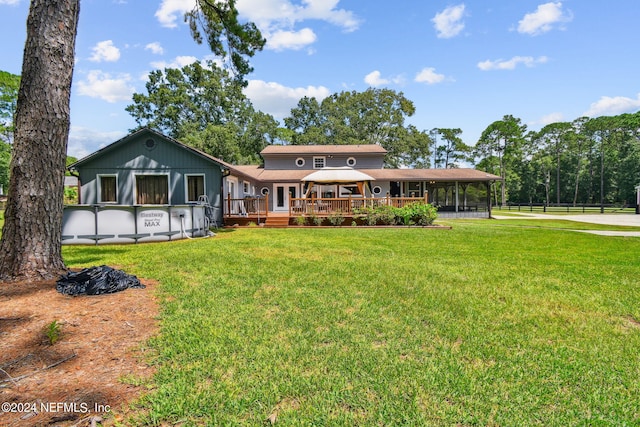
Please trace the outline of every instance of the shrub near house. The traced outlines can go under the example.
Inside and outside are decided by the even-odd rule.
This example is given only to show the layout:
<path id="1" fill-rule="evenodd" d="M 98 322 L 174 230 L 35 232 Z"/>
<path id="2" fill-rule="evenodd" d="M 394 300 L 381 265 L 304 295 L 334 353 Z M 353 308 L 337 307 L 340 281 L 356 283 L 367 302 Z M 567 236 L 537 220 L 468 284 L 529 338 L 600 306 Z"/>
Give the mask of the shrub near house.
<path id="1" fill-rule="evenodd" d="M 422 202 L 415 202 L 402 207 L 398 207 L 383 205 L 375 207 L 365 207 L 357 209 L 356 213 L 366 225 L 403 225 L 407 226 L 411 225 L 424 226 L 432 225 L 437 217 L 437 209 L 430 204 Z"/>
<path id="2" fill-rule="evenodd" d="M 415 202 L 402 207 L 397 207 L 386 205 L 381 205 L 374 207 L 363 207 L 354 209 L 351 225 L 354 226 L 361 224 L 369 226 L 384 225 L 423 226 L 428 226 L 432 225 L 437 217 L 437 209 L 430 204 L 422 202 Z M 313 214 L 306 216 L 301 215 L 294 218 L 294 223 L 299 226 L 310 225 L 320 226 L 321 225 L 342 226 L 347 218 L 342 212 L 338 210 L 330 213 L 328 216 L 324 217 Z"/>

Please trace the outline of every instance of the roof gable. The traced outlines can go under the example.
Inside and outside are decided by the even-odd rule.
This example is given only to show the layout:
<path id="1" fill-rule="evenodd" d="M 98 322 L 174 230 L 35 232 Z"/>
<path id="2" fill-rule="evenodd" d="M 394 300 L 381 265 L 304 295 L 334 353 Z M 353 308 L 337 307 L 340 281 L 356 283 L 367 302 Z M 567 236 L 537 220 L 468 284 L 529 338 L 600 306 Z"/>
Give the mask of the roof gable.
<path id="1" fill-rule="evenodd" d="M 194 148 L 186 145 L 174 139 L 154 130 L 147 128 L 143 128 L 132 133 L 96 151 L 68 166 L 68 170 L 74 170 L 88 163 L 96 160 L 119 149 L 129 143 L 135 140 L 143 139 L 146 135 L 150 138 L 158 138 L 181 149 L 185 150 L 197 156 L 222 168 L 227 169 L 230 165 L 221 160 Z"/>

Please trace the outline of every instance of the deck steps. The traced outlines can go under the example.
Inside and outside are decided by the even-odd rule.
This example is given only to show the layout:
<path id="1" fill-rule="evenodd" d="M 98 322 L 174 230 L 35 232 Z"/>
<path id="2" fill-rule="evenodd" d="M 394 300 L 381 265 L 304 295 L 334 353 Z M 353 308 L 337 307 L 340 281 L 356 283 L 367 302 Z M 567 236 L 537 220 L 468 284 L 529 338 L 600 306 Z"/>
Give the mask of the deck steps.
<path id="1" fill-rule="evenodd" d="M 274 228 L 285 228 L 289 226 L 289 216 L 270 216 L 272 215 L 268 216 L 265 222 L 265 227 Z"/>

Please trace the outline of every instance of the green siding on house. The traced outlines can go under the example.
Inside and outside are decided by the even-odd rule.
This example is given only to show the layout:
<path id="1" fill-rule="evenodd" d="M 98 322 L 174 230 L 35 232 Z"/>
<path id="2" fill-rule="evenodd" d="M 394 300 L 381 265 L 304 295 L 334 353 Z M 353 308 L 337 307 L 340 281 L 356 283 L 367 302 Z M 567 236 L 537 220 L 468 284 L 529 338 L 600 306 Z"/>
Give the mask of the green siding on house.
<path id="1" fill-rule="evenodd" d="M 99 179 L 101 175 L 116 176 L 117 196 L 117 205 L 136 205 L 136 175 L 168 175 L 169 195 L 169 204 L 178 205 L 187 203 L 187 192 L 186 175 L 203 175 L 205 191 L 211 205 L 218 211 L 216 215 L 222 218 L 222 200 L 220 195 L 224 165 L 215 159 L 151 130 L 144 129 L 130 135 L 71 165 L 70 169 L 78 171 L 80 179 L 82 204 L 99 204 Z"/>

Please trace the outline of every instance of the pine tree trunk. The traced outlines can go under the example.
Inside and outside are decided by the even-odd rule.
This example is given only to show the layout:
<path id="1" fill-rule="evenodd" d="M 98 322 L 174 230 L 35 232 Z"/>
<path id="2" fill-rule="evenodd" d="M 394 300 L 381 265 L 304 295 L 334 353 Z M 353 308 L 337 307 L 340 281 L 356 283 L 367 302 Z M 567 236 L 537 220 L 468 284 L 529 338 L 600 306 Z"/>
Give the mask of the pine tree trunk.
<path id="1" fill-rule="evenodd" d="M 574 189 L 573 206 L 575 207 L 577 203 L 577 201 L 579 190 L 579 179 L 580 175 L 581 163 L 580 158 L 578 158 L 578 164 L 576 172 L 575 186 Z"/>
<path id="2" fill-rule="evenodd" d="M 65 163 L 70 122 L 69 113 L 70 94 L 74 62 L 74 51 L 79 11 L 79 0 L 32 0 L 27 23 L 27 37 L 24 52 L 20 89 L 18 95 L 15 136 L 11 164 L 11 173 L 2 239 L 0 246 L 0 279 L 5 281 L 26 280 L 47 280 L 58 277 L 65 269 L 61 253 L 61 227 L 62 223 Z"/>

